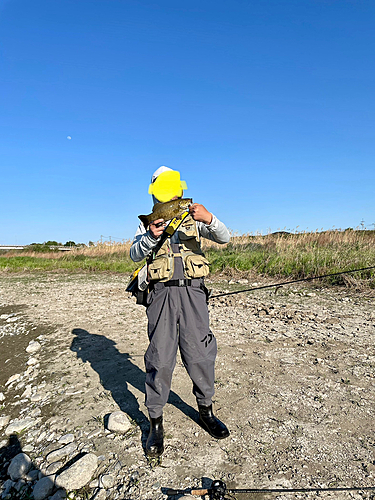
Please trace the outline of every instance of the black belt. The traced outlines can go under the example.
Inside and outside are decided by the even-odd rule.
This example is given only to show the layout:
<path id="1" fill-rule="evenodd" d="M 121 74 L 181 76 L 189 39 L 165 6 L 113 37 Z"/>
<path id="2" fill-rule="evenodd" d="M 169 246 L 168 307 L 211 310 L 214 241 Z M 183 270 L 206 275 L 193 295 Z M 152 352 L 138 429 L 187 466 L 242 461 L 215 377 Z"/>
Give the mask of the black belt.
<path id="1" fill-rule="evenodd" d="M 201 278 L 196 278 L 194 279 L 179 279 L 171 280 L 163 282 L 157 281 L 159 282 L 151 282 L 150 285 L 150 290 L 151 290 L 157 287 L 157 288 L 168 287 L 182 287 L 193 286 L 193 284 L 198 287 L 202 288 L 204 286 L 203 279 Z"/>
<path id="2" fill-rule="evenodd" d="M 178 279 L 174 280 L 170 280 L 165 282 L 162 282 L 163 285 L 168 287 L 171 286 L 184 287 L 193 285 L 192 284 L 192 280 L 190 279 Z"/>
<path id="3" fill-rule="evenodd" d="M 162 283 L 166 286 L 173 286 L 182 287 L 191 286 L 192 284 L 192 280 L 190 279 L 178 279 L 174 280 L 170 280 Z"/>
<path id="4" fill-rule="evenodd" d="M 164 282 L 159 282 L 161 281 L 155 283 L 151 282 L 149 288 L 150 292 L 156 288 L 160 289 L 163 287 L 172 287 L 174 286 L 179 287 L 183 287 L 192 286 L 193 283 L 197 285 L 201 290 L 205 291 L 207 304 L 209 298 L 210 292 L 205 286 L 203 278 L 197 278 L 193 279 L 181 279 L 171 280 Z"/>

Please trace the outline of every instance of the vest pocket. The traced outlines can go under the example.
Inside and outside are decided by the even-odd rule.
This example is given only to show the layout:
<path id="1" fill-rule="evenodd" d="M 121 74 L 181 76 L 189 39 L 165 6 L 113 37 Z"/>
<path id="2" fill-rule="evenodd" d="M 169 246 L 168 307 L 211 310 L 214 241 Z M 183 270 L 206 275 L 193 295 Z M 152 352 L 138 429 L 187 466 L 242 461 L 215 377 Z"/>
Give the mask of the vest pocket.
<path id="1" fill-rule="evenodd" d="M 148 268 L 149 280 L 161 280 L 166 279 L 170 277 L 171 271 L 169 263 L 169 259 L 166 257 L 159 257 L 149 264 Z"/>
<path id="2" fill-rule="evenodd" d="M 185 240 L 193 238 L 197 236 L 197 232 L 195 224 L 187 224 L 183 226 L 182 226 L 178 232 L 179 239 L 181 240 Z"/>
<path id="3" fill-rule="evenodd" d="M 209 273 L 209 262 L 204 256 L 200 255 L 190 255 L 186 257 L 185 264 L 185 270 L 187 277 L 192 278 L 198 278 L 207 276 Z"/>

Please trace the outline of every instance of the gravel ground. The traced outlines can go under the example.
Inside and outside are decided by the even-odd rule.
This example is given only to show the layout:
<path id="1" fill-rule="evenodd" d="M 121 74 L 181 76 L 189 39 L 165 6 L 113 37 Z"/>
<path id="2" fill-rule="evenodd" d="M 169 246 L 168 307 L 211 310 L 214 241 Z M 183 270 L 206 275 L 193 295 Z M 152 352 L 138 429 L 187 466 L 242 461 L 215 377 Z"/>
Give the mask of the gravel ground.
<path id="1" fill-rule="evenodd" d="M 197 411 L 190 381 L 179 358 L 175 371 L 170 399 L 165 409 L 165 452 L 160 464 L 150 463 L 143 453 L 148 431 L 147 411 L 144 405 L 144 381 L 143 356 L 147 343 L 145 309 L 125 292 L 128 277 L 119 275 L 99 274 L 34 273 L 36 274 L 0 274 L 0 447 L 2 451 L 0 482 L 9 481 L 8 466 L 15 449 L 27 453 L 39 478 L 65 468 L 81 454 L 92 453 L 98 457 L 98 465 L 89 483 L 76 494 L 76 498 L 166 499 L 166 487 L 185 488 L 209 485 L 212 479 L 222 479 L 231 487 L 285 487 L 375 486 L 375 353 L 374 349 L 375 301 L 372 294 L 348 289 L 285 287 L 214 299 L 210 303 L 211 328 L 217 338 L 219 348 L 216 369 L 215 411 L 232 432 L 228 439 L 217 441 L 204 432 L 197 423 Z M 123 435 L 106 430 L 107 416 L 117 410 L 125 411 L 132 428 Z M 29 426 L 19 433 L 15 443 L 9 443 L 7 428 L 12 422 L 29 418 Z M 319 493 L 319 498 L 375 498 L 370 492 Z M 247 498 L 310 498 L 316 494 L 256 494 Z M 215 280 L 207 283 L 216 292 L 239 288 L 239 284 Z M 20 478 L 11 486 L 32 490 L 38 478 Z M 69 453 L 54 462 L 48 454 L 69 445 Z M 25 351 L 33 340 L 42 346 L 36 353 Z"/>

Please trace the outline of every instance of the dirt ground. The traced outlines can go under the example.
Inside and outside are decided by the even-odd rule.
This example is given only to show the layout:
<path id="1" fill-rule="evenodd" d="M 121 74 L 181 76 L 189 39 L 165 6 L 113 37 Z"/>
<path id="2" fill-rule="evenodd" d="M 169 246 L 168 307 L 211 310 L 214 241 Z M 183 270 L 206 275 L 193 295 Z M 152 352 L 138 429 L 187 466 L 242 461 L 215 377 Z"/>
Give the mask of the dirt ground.
<path id="1" fill-rule="evenodd" d="M 242 488 L 375 486 L 375 356 L 374 345 L 375 323 L 375 299 L 371 294 L 342 288 L 291 286 L 236 295 L 210 300 L 211 328 L 218 341 L 214 406 L 217 416 L 226 423 L 232 435 L 221 442 L 212 438 L 198 425 L 196 407 L 190 380 L 179 358 L 175 371 L 170 398 L 165 410 L 165 452 L 160 465 L 149 464 L 143 449 L 148 432 L 147 412 L 144 403 L 144 372 L 143 357 L 147 344 L 145 309 L 126 293 L 127 276 L 106 274 L 0 274 L 0 333 L 0 392 L 6 396 L 0 407 L 0 415 L 16 418 L 37 415 L 38 423 L 20 436 L 21 447 L 27 446 L 33 462 L 43 468 L 43 449 L 65 433 L 73 433 L 77 442 L 102 458 L 99 472 L 110 471 L 116 482 L 106 493 L 111 498 L 166 499 L 165 488 L 187 488 L 210 484 L 210 479 L 223 479 L 228 486 Z M 4 386 L 10 376 L 26 371 L 28 355 L 25 350 L 30 340 L 38 338 L 42 345 L 33 381 L 41 397 L 35 401 L 22 399 L 24 385 L 15 383 Z M 114 435 L 105 430 L 106 415 L 119 409 L 125 412 L 133 422 L 133 431 L 123 436 Z M 213 294 L 252 285 L 207 280 Z M 239 495 L 236 498 L 313 498 L 318 494 L 271 494 Z M 336 493 L 318 493 L 319 498 L 375 498 L 371 492 Z M 17 331 L 10 332 L 7 316 L 16 317 Z M 6 439 L 3 427 L 0 431 L 0 442 Z"/>

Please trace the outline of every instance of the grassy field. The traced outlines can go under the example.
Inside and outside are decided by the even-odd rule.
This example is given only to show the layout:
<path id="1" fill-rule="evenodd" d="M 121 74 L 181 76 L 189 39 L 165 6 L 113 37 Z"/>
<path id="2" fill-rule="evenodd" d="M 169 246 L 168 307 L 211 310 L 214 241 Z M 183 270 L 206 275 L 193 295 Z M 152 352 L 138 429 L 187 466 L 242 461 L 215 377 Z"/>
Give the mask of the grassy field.
<path id="1" fill-rule="evenodd" d="M 366 267 L 375 265 L 375 231 L 357 230 L 342 231 L 336 230 L 323 232 L 307 232 L 291 234 L 283 233 L 264 235 L 252 235 L 232 236 L 231 242 L 225 245 L 219 245 L 204 239 L 204 250 L 211 264 L 211 272 L 215 275 L 221 274 L 233 278 L 238 276 L 256 278 L 257 276 L 296 279 Z M 131 274 L 140 264 L 132 262 L 129 256 L 130 241 L 122 243 L 108 243 L 98 244 L 93 247 L 79 249 L 68 252 L 51 252 L 43 253 L 26 250 L 20 252 L 10 251 L 0 256 L 0 271 L 5 272 L 31 271 L 64 269 L 69 271 L 112 272 Z M 331 284 L 358 285 L 375 288 L 375 269 L 326 279 Z"/>

